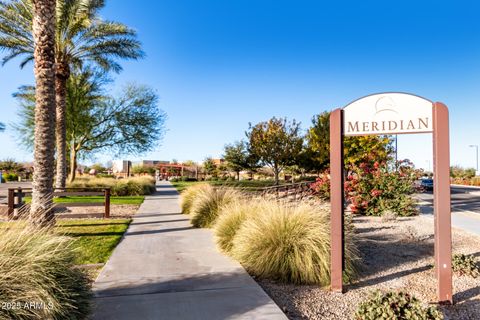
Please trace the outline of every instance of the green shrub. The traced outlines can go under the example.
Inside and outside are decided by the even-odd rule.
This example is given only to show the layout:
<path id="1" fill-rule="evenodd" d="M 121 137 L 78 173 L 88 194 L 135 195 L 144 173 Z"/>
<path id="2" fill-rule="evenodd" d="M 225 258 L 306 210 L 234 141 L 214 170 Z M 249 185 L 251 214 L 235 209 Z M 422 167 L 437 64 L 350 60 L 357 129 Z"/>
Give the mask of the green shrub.
<path id="1" fill-rule="evenodd" d="M 18 181 L 18 175 L 14 173 L 7 173 L 2 175 L 4 176 L 3 177 L 5 181 Z"/>
<path id="2" fill-rule="evenodd" d="M 233 240 L 242 224 L 248 217 L 259 213 L 262 209 L 261 206 L 265 203 L 262 201 L 253 201 L 249 199 L 240 198 L 223 207 L 214 226 L 214 232 L 217 245 L 220 250 L 226 253 L 230 253 L 233 245 Z"/>
<path id="3" fill-rule="evenodd" d="M 96 177 L 99 178 L 115 178 L 115 176 L 110 174 L 109 174 L 99 173 L 101 174 L 97 174 Z"/>
<path id="4" fill-rule="evenodd" d="M 407 293 L 401 292 L 397 293 L 393 292 L 382 293 L 378 291 L 373 293 L 369 299 L 361 304 L 357 310 L 355 316 L 356 320 L 399 319 L 411 319 L 438 320 L 443 319 L 443 316 L 437 308 L 433 306 L 428 307 L 424 307 L 419 300 Z"/>
<path id="5" fill-rule="evenodd" d="M 135 174 L 147 174 L 154 175 L 156 171 L 156 169 L 154 166 L 144 165 L 135 165 L 137 166 L 133 166 L 132 171 Z"/>
<path id="6" fill-rule="evenodd" d="M 190 213 L 191 213 L 191 222 L 194 227 L 211 227 L 214 223 L 222 207 L 228 204 L 242 195 L 239 192 L 230 188 L 203 188 L 198 193 L 192 205 Z"/>
<path id="7" fill-rule="evenodd" d="M 0 319 L 85 319 L 90 309 L 90 301 L 92 297 L 88 277 L 79 269 L 74 267 L 74 261 L 75 257 L 71 239 L 54 233 L 52 229 L 36 226 L 23 221 L 3 224 L 0 233 L 0 302 L 9 303 L 16 307 L 0 308 Z M 35 303 L 39 306 L 34 308 L 23 307 L 28 303 Z"/>
<path id="8" fill-rule="evenodd" d="M 197 197 L 200 192 L 206 192 L 205 188 L 206 189 L 213 188 L 209 185 L 204 183 L 200 183 L 187 187 L 181 194 L 181 209 L 183 214 L 190 214 L 190 213 L 193 203 Z"/>
<path id="9" fill-rule="evenodd" d="M 259 207 L 257 214 L 251 215 L 242 223 L 233 240 L 232 254 L 248 271 L 256 276 L 298 284 L 314 284 L 327 285 L 330 281 L 330 242 L 329 211 L 312 205 L 305 204 L 294 207 L 284 205 L 274 201 L 269 201 Z M 353 226 L 348 226 L 346 230 L 346 275 L 350 278 L 355 274 L 355 264 L 358 259 L 358 253 L 353 240 Z"/>
<path id="10" fill-rule="evenodd" d="M 452 265 L 453 271 L 461 275 L 466 275 L 470 276 L 474 278 L 478 277 L 480 274 L 480 268 L 478 264 L 477 259 L 472 255 L 459 254 L 455 254 L 452 259 Z"/>

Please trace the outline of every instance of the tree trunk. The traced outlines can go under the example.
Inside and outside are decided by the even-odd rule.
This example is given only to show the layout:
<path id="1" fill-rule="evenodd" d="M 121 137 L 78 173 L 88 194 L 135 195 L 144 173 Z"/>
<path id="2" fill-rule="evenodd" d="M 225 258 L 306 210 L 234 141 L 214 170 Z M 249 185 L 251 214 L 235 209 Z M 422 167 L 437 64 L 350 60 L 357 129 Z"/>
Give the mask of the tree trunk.
<path id="1" fill-rule="evenodd" d="M 74 181 L 76 177 L 77 161 L 77 152 L 74 145 L 71 147 L 70 154 L 70 174 L 69 181 L 70 183 Z"/>
<path id="2" fill-rule="evenodd" d="M 47 223 L 52 222 L 54 218 L 52 207 L 53 201 L 52 196 L 53 188 L 55 137 L 55 10 L 56 0 L 33 0 L 34 9 L 33 20 L 33 35 L 35 44 L 34 53 L 34 70 L 36 86 L 35 95 L 36 102 L 35 107 L 34 157 L 34 168 L 32 189 L 33 189 L 30 215 L 34 222 Z"/>
<path id="3" fill-rule="evenodd" d="M 237 181 L 240 181 L 240 171 L 237 171 Z"/>
<path id="4" fill-rule="evenodd" d="M 66 82 L 69 76 L 69 68 L 67 63 L 57 61 L 56 66 L 55 86 L 56 94 L 56 152 L 57 156 L 56 169 L 56 189 L 59 190 L 65 189 L 66 185 L 67 173 L 66 146 Z"/>
<path id="5" fill-rule="evenodd" d="M 278 167 L 276 166 L 274 166 L 273 169 L 275 177 L 275 185 L 279 185 L 279 175 L 280 171 Z"/>

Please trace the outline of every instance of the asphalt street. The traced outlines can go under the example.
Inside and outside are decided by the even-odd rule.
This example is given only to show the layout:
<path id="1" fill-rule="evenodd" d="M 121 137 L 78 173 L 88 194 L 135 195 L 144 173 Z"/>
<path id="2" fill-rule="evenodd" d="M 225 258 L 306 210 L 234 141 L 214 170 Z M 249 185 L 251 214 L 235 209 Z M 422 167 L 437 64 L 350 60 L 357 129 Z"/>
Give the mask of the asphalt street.
<path id="1" fill-rule="evenodd" d="M 452 221 L 453 228 L 454 227 L 460 228 L 480 235 L 480 187 L 474 187 L 451 185 L 451 199 Z M 420 210 L 422 214 L 433 216 L 433 191 L 416 194 L 419 200 Z"/>

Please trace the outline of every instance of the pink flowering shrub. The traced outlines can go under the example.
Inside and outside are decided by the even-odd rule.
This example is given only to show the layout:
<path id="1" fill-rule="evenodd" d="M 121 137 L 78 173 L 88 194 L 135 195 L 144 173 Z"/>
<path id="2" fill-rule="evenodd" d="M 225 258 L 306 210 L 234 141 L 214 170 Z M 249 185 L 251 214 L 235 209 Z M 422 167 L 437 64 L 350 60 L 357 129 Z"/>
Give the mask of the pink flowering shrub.
<path id="1" fill-rule="evenodd" d="M 411 195 L 417 191 L 415 182 L 419 177 L 419 172 L 415 170 L 412 163 L 407 160 L 397 162 L 397 169 L 390 167 L 385 163 L 374 162 L 372 163 L 363 163 L 353 169 L 346 179 L 345 184 L 345 189 L 346 197 L 350 204 L 350 208 L 353 213 L 381 216 L 385 211 L 390 211 L 400 216 L 408 216 L 417 214 L 418 212 L 415 201 Z"/>
<path id="2" fill-rule="evenodd" d="M 415 182 L 419 177 L 420 172 L 414 169 L 413 164 L 407 160 L 397 162 L 397 169 L 389 165 L 385 162 L 379 162 L 371 161 L 362 163 L 358 166 L 352 167 L 345 179 L 345 197 L 350 206 L 351 211 L 357 214 L 381 216 L 384 212 L 389 211 L 401 216 L 408 216 L 417 214 L 418 212 L 415 201 L 411 195 L 417 191 Z M 323 199 L 329 199 L 330 195 L 330 175 L 324 172 L 311 186 L 317 196 Z"/>
<path id="3" fill-rule="evenodd" d="M 317 196 L 324 200 L 329 200 L 330 198 L 330 176 L 328 171 L 323 172 L 325 173 L 320 174 L 320 175 L 316 180 L 315 182 L 310 185 L 310 188 L 314 190 L 316 196 Z"/>

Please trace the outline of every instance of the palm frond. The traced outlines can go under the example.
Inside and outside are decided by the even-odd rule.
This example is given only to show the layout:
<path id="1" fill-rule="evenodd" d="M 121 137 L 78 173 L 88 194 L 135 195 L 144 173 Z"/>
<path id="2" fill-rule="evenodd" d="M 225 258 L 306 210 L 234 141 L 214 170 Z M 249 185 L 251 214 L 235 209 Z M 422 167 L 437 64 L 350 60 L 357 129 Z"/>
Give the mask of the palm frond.
<path id="1" fill-rule="evenodd" d="M 107 71 L 121 72 L 122 68 L 117 60 L 122 59 L 138 59 L 144 57 L 144 53 L 141 49 L 141 43 L 138 41 L 136 31 L 121 23 L 110 21 L 103 21 L 98 14 L 105 5 L 105 0 L 57 0 L 56 15 L 56 44 L 55 51 L 57 61 L 65 62 L 71 67 L 82 66 L 85 62 L 94 64 Z M 0 1 L 0 50 L 4 50 L 7 54 L 2 59 L 3 64 L 14 58 L 23 56 L 19 66 L 24 66 L 32 60 L 34 45 L 32 34 L 32 21 L 33 15 L 32 0 L 13 0 L 11 1 Z"/>

